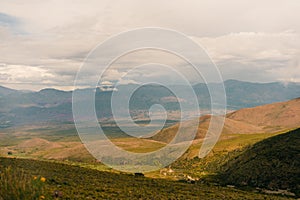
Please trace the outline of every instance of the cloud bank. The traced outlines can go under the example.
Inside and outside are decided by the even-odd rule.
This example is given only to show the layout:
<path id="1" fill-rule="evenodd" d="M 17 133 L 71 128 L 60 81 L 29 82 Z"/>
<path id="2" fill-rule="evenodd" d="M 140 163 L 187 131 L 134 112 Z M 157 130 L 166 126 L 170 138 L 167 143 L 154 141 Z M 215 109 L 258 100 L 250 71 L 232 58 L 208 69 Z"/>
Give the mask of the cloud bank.
<path id="1" fill-rule="evenodd" d="M 118 1 L 93 0 L 88 2 L 82 0 L 70 1 L 49 0 L 47 1 L 29 0 L 25 3 L 20 0 L 13 1 L 5 0 L 0 2 L 0 85 L 21 89 L 31 89 L 36 90 L 48 87 L 53 87 L 61 89 L 72 89 L 73 84 L 76 73 L 87 55 L 96 45 L 115 34 L 135 28 L 153 26 L 174 29 L 182 32 L 204 47 L 219 68 L 224 79 L 236 79 L 261 82 L 280 81 L 300 82 L 300 12 L 300 2 L 296 0 L 278 1 L 246 1 L 233 0 L 223 1 L 209 0 L 199 1 L 193 0 L 185 2 L 179 1 L 150 1 L 140 0 Z M 124 73 L 124 69 L 128 69 L 135 60 L 143 61 L 145 56 L 152 57 L 145 53 L 141 55 L 136 55 L 129 59 L 124 59 L 115 65 L 106 74 L 104 81 L 117 81 Z M 182 61 L 161 53 L 159 60 L 175 66 L 182 66 Z M 159 73 L 150 69 L 143 74 L 148 77 L 157 76 L 166 77 L 163 70 Z M 128 80 L 123 80 L 124 83 L 137 82 L 141 74 Z"/>

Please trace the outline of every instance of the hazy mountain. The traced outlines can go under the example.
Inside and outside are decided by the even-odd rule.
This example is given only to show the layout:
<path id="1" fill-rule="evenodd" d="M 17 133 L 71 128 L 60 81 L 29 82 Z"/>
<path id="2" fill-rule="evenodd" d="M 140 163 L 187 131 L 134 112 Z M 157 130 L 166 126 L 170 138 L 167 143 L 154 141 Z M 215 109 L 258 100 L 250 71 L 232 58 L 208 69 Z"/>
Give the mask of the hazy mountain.
<path id="1" fill-rule="evenodd" d="M 15 124 L 26 123 L 31 123 L 43 121 L 67 121 L 72 120 L 72 91 L 62 91 L 54 89 L 46 89 L 36 92 L 26 92 L 9 89 L 10 88 L 0 87 L 0 127 L 4 127 Z M 290 83 L 286 85 L 279 83 L 252 83 L 233 80 L 229 80 L 224 82 L 227 95 L 228 108 L 236 110 L 242 108 L 257 106 L 269 103 L 285 101 L 300 96 L 300 84 Z M 130 98 L 130 108 L 133 113 L 140 113 L 137 111 L 146 111 L 154 104 L 162 104 L 168 111 L 179 110 L 179 103 L 172 92 L 166 88 L 158 85 L 146 85 L 136 90 L 131 99 L 128 95 L 130 90 L 136 86 L 132 84 L 118 86 L 118 92 L 123 92 L 124 96 L 124 100 Z M 95 103 L 98 118 L 111 117 L 111 107 L 110 103 L 112 91 L 103 91 L 98 88 L 95 92 Z M 208 90 L 205 84 L 201 83 L 193 86 L 193 88 L 198 98 L 201 109 L 210 109 L 210 98 Z M 180 99 L 181 103 L 192 109 L 195 106 L 190 104 L 192 96 L 187 93 L 187 86 L 178 86 L 170 86 L 170 88 L 175 87 L 181 91 L 187 99 Z M 81 89 L 82 92 L 94 91 L 94 89 Z M 121 107 L 118 109 L 124 109 L 124 105 L 115 105 Z"/>
<path id="2" fill-rule="evenodd" d="M 284 84 L 280 82 L 266 83 L 252 83 L 233 80 L 227 80 L 224 84 L 226 89 L 228 108 L 239 109 L 239 108 L 252 107 L 260 105 L 278 102 L 286 101 L 300 96 L 300 83 L 292 83 Z"/>
<path id="3" fill-rule="evenodd" d="M 14 90 L 6 87 L 0 86 L 0 97 L 1 97 L 11 94 L 18 92 L 17 90 Z"/>

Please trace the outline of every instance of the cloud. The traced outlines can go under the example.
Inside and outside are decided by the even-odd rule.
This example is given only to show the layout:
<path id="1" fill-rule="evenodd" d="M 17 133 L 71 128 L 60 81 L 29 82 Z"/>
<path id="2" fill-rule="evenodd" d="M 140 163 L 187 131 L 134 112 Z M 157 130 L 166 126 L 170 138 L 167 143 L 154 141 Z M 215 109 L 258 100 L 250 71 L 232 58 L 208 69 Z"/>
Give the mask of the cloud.
<path id="1" fill-rule="evenodd" d="M 0 82 L 5 83 L 5 82 L 20 83 L 20 84 L 24 83 L 28 84 L 29 83 L 33 83 L 39 82 L 42 84 L 50 84 L 54 82 L 56 82 L 56 80 L 51 80 L 56 78 L 55 77 L 55 76 L 47 70 L 43 69 L 40 67 L 36 67 L 20 65 L 11 65 L 1 64 L 0 67 L 0 78 L 1 76 Z"/>
<path id="2" fill-rule="evenodd" d="M 108 69 L 104 74 L 102 80 L 105 81 L 116 81 L 120 79 L 121 79 L 122 76 L 124 76 L 125 72 L 121 72 L 120 70 L 114 69 Z"/>
<path id="3" fill-rule="evenodd" d="M 4 13 L 0 13 L 0 26 L 13 26 L 19 23 L 17 19 L 17 18 L 14 17 L 6 14 Z"/>
<path id="4" fill-rule="evenodd" d="M 29 0 L 24 3 L 20 0 L 14 1 L 0 1 L 0 63 L 5 63 L 11 69 L 9 73 L 1 71 L 1 81 L 7 84 L 13 84 L 13 82 L 28 81 L 25 75 L 21 76 L 19 72 L 25 69 L 32 73 L 31 78 L 32 85 L 36 84 L 35 88 L 42 88 L 48 86 L 53 86 L 61 88 L 71 88 L 76 74 L 88 52 L 98 44 L 114 34 L 139 27 L 150 26 L 164 27 L 180 31 L 191 37 L 200 44 L 205 47 L 209 54 L 218 65 L 225 79 L 232 78 L 253 81 L 268 81 L 287 80 L 290 76 L 296 81 L 299 73 L 293 63 L 297 62 L 300 54 L 300 34 L 299 14 L 300 4 L 298 0 L 278 1 L 271 0 L 261 1 L 256 0 L 247 2 L 235 0 L 222 1 L 212 0 L 206 0 L 202 1 L 192 0 L 187 3 L 177 0 L 171 2 L 156 0 L 152 1 L 140 0 L 117 1 L 101 0 L 92 0 L 88 2 L 81 0 L 68 0 L 64 1 L 54 0 L 45 1 Z M 182 60 L 163 54 L 159 56 L 149 52 L 140 55 L 136 55 L 123 60 L 105 74 L 105 81 L 112 81 L 123 75 L 128 68 L 144 62 L 160 62 L 172 66 L 183 66 Z M 166 75 L 164 71 L 154 72 L 150 70 L 141 76 L 160 76 L 165 79 Z M 91 76 L 95 76 L 92 68 L 83 80 L 87 84 Z M 186 70 L 186 75 L 192 77 L 194 72 Z M 49 74 L 42 78 L 40 74 Z M 132 81 L 139 81 L 134 79 L 128 78 Z M 31 88 L 29 83 L 25 87 Z M 13 69 L 17 73 L 12 73 Z"/>
<path id="5" fill-rule="evenodd" d="M 252 62 L 262 60 L 288 60 L 292 57 L 296 56 L 299 52 L 300 42 L 300 35 L 292 31 L 287 31 L 283 32 L 276 33 L 254 32 L 247 32 L 233 33 L 213 38 L 197 38 L 196 40 L 198 41 L 206 47 L 212 57 L 218 62 L 222 62 L 235 59 L 237 61 L 244 63 L 248 62 Z"/>
<path id="6" fill-rule="evenodd" d="M 299 75 L 300 71 L 293 70 L 295 66 L 290 64 L 300 59 L 300 34 L 293 31 L 289 30 L 277 33 L 253 32 L 247 32 L 233 33 L 218 37 L 193 38 L 205 47 L 214 61 L 215 61 L 226 78 L 239 78 L 243 80 L 264 82 L 269 81 L 276 81 L 286 79 L 286 74 L 292 74 Z M 278 71 L 286 72 L 284 73 L 274 73 Z"/>
<path id="7" fill-rule="evenodd" d="M 294 60 L 290 62 L 288 63 L 290 64 L 280 67 L 276 68 L 272 68 L 268 70 L 268 74 L 269 73 L 276 77 L 280 77 L 278 79 L 283 82 L 300 82 L 300 58 L 299 56 L 298 60 Z"/>
<path id="8" fill-rule="evenodd" d="M 101 85 L 105 85 L 112 86 L 113 84 L 113 82 L 107 81 L 103 81 L 102 80 Z"/>

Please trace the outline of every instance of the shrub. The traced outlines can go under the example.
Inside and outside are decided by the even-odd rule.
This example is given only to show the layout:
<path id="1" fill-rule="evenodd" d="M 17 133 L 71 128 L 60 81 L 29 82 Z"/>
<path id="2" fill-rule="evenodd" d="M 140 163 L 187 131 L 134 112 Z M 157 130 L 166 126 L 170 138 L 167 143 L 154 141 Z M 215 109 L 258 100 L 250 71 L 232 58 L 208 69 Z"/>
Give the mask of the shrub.
<path id="1" fill-rule="evenodd" d="M 36 200 L 45 199 L 44 188 L 44 182 L 47 180 L 43 177 L 34 177 L 28 174 L 26 174 L 24 170 L 16 169 L 12 169 L 11 167 L 7 167 L 1 172 L 0 173 L 0 200 Z"/>

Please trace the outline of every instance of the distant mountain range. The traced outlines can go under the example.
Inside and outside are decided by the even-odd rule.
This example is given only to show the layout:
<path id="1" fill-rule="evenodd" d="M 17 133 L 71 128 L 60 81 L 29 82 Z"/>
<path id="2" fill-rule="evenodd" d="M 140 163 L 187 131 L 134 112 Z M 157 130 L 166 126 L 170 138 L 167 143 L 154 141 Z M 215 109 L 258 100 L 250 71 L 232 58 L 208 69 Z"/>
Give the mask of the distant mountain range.
<path id="1" fill-rule="evenodd" d="M 1 86 L 0 87 L 0 97 L 4 96 L 18 92 L 19 91 L 15 90 Z"/>
<path id="2" fill-rule="evenodd" d="M 14 90 L 0 86 L 0 127 L 4 128 L 15 125 L 22 124 L 56 121 L 60 122 L 67 121 L 72 121 L 72 91 L 62 91 L 54 89 L 46 89 L 36 92 Z M 269 83 L 253 83 L 234 80 L 228 80 L 224 82 L 227 96 L 228 109 L 234 110 L 289 100 L 300 96 L 300 84 L 296 83 L 283 84 L 279 82 Z M 130 103 L 130 110 L 133 114 L 146 111 L 154 104 L 161 104 L 169 111 L 179 110 L 179 104 L 173 93 L 164 87 L 157 85 L 145 85 L 136 91 L 131 98 Z M 98 88 L 95 92 L 95 105 L 98 118 L 109 118 L 112 116 L 111 111 L 111 99 L 112 91 L 103 91 Z M 194 91 L 198 98 L 201 109 L 210 109 L 210 97 L 206 84 L 200 83 L 193 86 Z M 117 88 L 125 94 L 135 85 L 122 85 Z M 171 90 L 173 87 L 180 88 L 180 91 L 185 92 L 187 86 L 170 86 Z M 182 102 L 193 108 L 193 105 L 189 105 L 189 99 L 182 99 Z M 89 89 L 82 89 L 83 92 L 93 90 Z"/>

